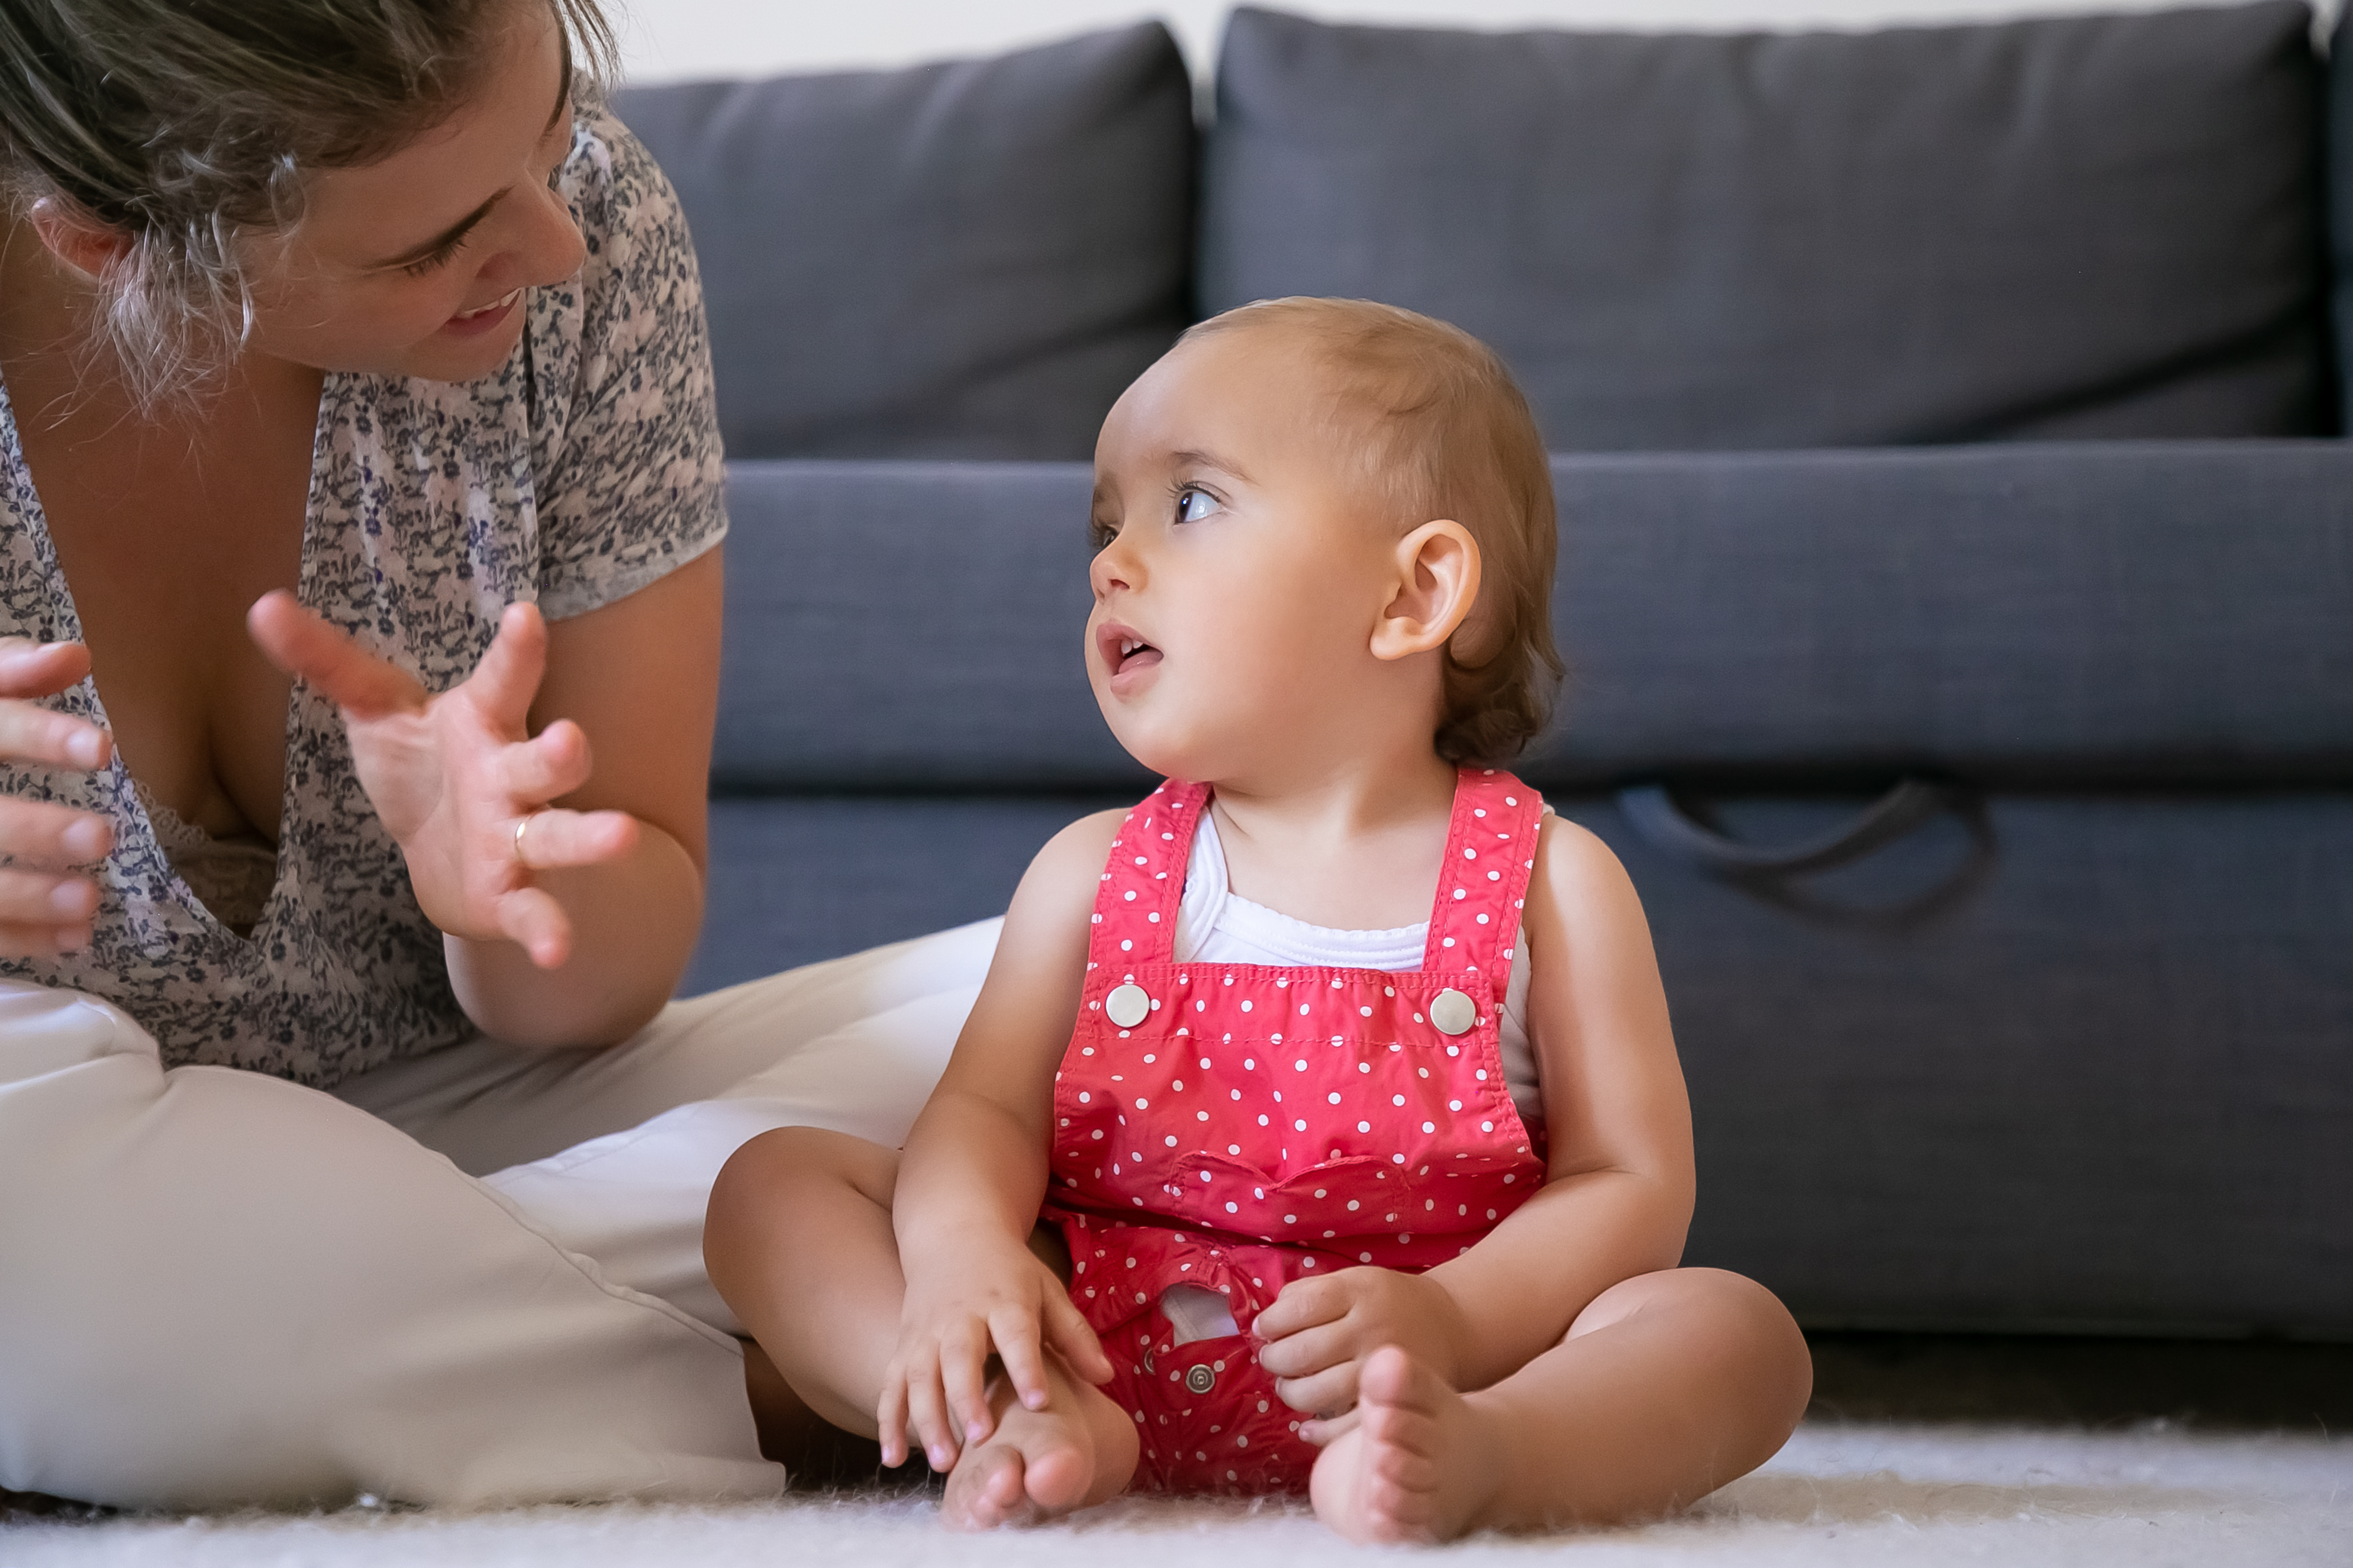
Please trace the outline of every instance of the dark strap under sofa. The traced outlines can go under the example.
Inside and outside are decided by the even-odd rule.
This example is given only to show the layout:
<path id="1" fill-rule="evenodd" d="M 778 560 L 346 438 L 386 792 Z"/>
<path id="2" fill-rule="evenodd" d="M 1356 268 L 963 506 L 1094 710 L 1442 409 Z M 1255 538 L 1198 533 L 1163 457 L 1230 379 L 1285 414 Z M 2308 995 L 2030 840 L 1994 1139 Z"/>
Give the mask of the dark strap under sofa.
<path id="1" fill-rule="evenodd" d="M 1688 1258 L 1755 1274 L 1812 1325 L 2353 1336 L 2353 447 L 2340 435 L 2353 291 L 2353 34 L 2336 63 L 2338 203 L 2330 204 L 2331 68 L 2301 3 L 1862 33 L 1752 36 L 1465 33 L 1338 26 L 1244 9 L 1227 34 L 1209 104 L 1156 24 L 921 69 L 628 89 L 618 105 L 678 184 L 703 257 L 733 510 L 709 924 L 690 991 L 998 912 L 1028 858 L 1064 821 L 1149 787 L 1102 726 L 1082 670 L 1089 451 L 1101 413 L 1189 320 L 1252 298 L 1293 292 L 1374 296 L 1461 321 L 1513 363 L 1553 447 L 1563 536 L 1556 621 L 1571 669 L 1560 724 L 1522 770 L 1627 862 L 1651 917 L 1697 1119 L 1703 1191 Z"/>

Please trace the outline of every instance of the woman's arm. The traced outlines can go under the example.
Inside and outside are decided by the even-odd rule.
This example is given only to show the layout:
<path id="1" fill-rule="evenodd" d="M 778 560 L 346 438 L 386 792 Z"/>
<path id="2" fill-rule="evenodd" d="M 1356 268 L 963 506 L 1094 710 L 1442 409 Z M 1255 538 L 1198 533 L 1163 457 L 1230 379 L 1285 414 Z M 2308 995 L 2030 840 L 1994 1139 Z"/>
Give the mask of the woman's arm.
<path id="1" fill-rule="evenodd" d="M 445 935 L 454 985 L 470 1017 L 496 1038 L 546 1047 L 593 1047 L 624 1039 L 659 1010 L 681 974 L 700 927 L 705 791 L 716 694 L 721 569 L 715 550 L 623 599 L 549 628 L 531 606 L 509 606 L 491 649 L 465 682 L 436 695 L 280 592 L 264 596 L 248 616 L 255 639 L 280 666 L 308 680 L 341 707 L 362 787 L 403 853 L 418 905 Z"/>
<path id="2" fill-rule="evenodd" d="M 567 719 L 584 733 L 594 765 L 586 783 L 552 804 L 573 812 L 623 811 L 638 824 L 634 846 L 620 858 L 590 866 L 533 871 L 533 881 L 554 898 L 571 925 L 569 957 L 556 969 L 541 968 L 512 941 L 445 938 L 452 984 L 468 1016 L 490 1036 L 511 1043 L 556 1047 L 610 1044 L 626 1038 L 659 1013 L 679 983 L 700 932 L 707 868 L 707 791 L 719 673 L 722 579 L 721 552 L 717 549 L 606 607 L 549 625 L 547 670 L 529 715 L 534 735 Z M 526 860 L 536 857 L 563 824 L 554 818 L 524 828 Z"/>

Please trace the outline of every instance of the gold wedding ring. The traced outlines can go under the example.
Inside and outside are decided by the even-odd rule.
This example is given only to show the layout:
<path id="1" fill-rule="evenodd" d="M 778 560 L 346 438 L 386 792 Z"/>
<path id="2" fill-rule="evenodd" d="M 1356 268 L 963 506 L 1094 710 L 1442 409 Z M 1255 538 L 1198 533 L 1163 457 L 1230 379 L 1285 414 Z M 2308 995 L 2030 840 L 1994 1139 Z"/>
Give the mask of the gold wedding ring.
<path id="1" fill-rule="evenodd" d="M 517 821 L 513 835 L 514 854 L 517 860 L 527 865 L 523 847 L 524 833 L 538 813 L 533 812 L 525 815 Z"/>

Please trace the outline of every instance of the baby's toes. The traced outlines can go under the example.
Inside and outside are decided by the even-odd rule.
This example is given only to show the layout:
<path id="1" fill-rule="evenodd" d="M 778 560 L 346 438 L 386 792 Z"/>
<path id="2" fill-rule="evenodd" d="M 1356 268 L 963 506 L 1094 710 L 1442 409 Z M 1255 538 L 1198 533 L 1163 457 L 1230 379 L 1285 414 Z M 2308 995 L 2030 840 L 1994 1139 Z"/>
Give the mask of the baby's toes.
<path id="1" fill-rule="evenodd" d="M 990 1530 L 1028 1521 L 1036 1512 L 1026 1489 L 1023 1456 L 1010 1444 L 993 1442 L 966 1448 L 948 1478 L 942 1503 L 942 1519 L 952 1528 L 972 1531 Z"/>

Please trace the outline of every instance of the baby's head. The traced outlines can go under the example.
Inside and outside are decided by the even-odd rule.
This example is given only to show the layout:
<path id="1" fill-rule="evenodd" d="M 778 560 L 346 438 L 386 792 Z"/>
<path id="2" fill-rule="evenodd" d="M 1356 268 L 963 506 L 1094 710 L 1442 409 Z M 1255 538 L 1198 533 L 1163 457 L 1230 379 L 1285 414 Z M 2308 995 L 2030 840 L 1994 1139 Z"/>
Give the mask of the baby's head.
<path id="1" fill-rule="evenodd" d="M 1543 728 L 1561 671 L 1548 620 L 1556 527 L 1546 452 L 1524 398 L 1493 353 L 1457 328 L 1393 307 L 1356 300 L 1287 299 L 1245 306 L 1198 325 L 1125 393 L 1107 420 L 1097 447 L 1090 673 L 1106 717 L 1124 745 L 1157 772 L 1209 782 L 1260 773 L 1289 755 L 1425 745 L 1448 762 L 1505 763 Z"/>

